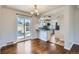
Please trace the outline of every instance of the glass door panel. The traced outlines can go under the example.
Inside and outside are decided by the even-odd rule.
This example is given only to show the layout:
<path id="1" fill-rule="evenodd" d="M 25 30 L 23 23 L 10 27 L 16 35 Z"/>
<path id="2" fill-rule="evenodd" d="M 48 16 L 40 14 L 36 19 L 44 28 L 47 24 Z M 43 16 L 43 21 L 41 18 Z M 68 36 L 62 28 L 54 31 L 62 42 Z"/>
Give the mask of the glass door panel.
<path id="1" fill-rule="evenodd" d="M 25 19 L 25 38 L 27 38 L 25 39 L 30 38 L 31 34 L 30 29 L 31 21 L 29 19 Z"/>
<path id="2" fill-rule="evenodd" d="M 24 19 L 20 17 L 17 17 L 17 38 L 19 39 L 24 38 Z"/>

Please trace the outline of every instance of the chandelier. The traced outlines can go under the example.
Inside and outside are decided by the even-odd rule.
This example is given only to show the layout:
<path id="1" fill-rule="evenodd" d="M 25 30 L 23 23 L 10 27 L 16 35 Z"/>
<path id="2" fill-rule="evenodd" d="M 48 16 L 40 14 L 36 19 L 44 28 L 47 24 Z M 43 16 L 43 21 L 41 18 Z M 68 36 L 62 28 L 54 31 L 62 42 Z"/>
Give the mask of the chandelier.
<path id="1" fill-rule="evenodd" d="M 37 5 L 34 5 L 33 8 L 34 9 L 30 12 L 33 17 L 33 15 L 38 16 L 39 14 L 39 12 L 37 8 Z"/>

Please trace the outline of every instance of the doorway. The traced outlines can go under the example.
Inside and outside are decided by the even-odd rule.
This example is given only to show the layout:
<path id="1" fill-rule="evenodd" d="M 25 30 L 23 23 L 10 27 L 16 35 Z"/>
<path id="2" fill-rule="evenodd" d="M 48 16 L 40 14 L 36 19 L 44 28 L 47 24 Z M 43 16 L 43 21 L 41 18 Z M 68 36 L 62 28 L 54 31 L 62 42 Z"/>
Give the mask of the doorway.
<path id="1" fill-rule="evenodd" d="M 31 27 L 30 29 L 31 25 L 31 18 L 30 18 L 23 16 L 17 16 L 16 21 L 17 19 L 17 41 L 29 40 L 31 37 Z"/>
<path id="2" fill-rule="evenodd" d="M 55 17 L 51 22 L 52 22 L 55 29 L 54 30 L 55 34 L 54 32 L 54 35 L 52 35 L 52 40 L 53 38 L 52 42 L 59 45 L 64 46 L 64 15 L 59 15 Z"/>

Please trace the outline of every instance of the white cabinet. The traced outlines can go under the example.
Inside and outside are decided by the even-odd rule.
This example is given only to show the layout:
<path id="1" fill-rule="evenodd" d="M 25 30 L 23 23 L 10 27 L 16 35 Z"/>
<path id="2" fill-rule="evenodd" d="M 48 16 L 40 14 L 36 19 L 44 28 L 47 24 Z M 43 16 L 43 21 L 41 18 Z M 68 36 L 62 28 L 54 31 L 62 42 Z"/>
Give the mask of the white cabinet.
<path id="1" fill-rule="evenodd" d="M 50 39 L 51 35 L 51 33 L 53 32 L 49 31 L 40 30 L 39 33 L 39 39 L 43 40 L 44 41 L 48 41 Z"/>
<path id="2" fill-rule="evenodd" d="M 47 35 L 46 31 L 39 31 L 39 38 L 42 40 L 47 41 Z"/>

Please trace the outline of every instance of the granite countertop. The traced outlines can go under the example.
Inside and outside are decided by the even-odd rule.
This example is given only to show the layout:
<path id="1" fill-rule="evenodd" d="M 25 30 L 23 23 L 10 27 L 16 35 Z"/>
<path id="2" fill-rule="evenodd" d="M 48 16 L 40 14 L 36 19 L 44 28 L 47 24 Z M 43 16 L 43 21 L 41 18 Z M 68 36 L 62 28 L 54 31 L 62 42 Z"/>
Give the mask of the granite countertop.
<path id="1" fill-rule="evenodd" d="M 51 29 L 36 29 L 36 31 L 54 31 Z"/>

